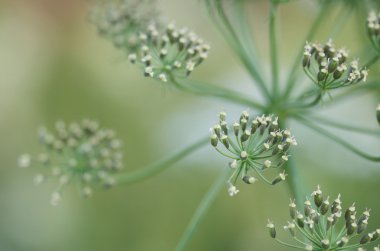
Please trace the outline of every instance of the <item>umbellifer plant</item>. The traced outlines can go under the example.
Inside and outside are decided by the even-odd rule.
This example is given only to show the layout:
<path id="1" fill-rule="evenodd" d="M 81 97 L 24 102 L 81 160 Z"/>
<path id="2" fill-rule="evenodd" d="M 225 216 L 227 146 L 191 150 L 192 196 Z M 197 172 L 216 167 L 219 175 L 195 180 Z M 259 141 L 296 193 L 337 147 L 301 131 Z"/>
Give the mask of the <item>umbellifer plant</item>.
<path id="1" fill-rule="evenodd" d="M 56 205 L 61 196 L 62 188 L 70 183 L 78 183 L 84 196 L 91 195 L 93 187 L 100 185 L 107 187 L 114 185 L 125 185 L 143 180 L 156 174 L 208 143 L 219 153 L 230 160 L 215 183 L 205 195 L 178 244 L 175 249 L 184 251 L 196 228 L 222 187 L 226 186 L 230 197 L 238 194 L 238 179 L 249 185 L 259 180 L 273 186 L 283 181 L 289 185 L 291 195 L 298 202 L 303 200 L 307 190 L 299 178 L 296 164 L 290 157 L 292 148 L 298 144 L 288 128 L 290 121 L 297 123 L 329 139 L 367 161 L 380 162 L 380 156 L 362 150 L 337 133 L 333 133 L 329 128 L 337 129 L 376 137 L 380 137 L 380 130 L 357 127 L 316 115 L 316 110 L 327 109 L 339 101 L 364 93 L 380 91 L 380 80 L 370 73 L 380 57 L 380 13 L 376 8 L 376 1 L 310 0 L 318 12 L 305 38 L 297 40 L 300 45 L 286 77 L 280 77 L 280 71 L 287 68 L 280 59 L 278 32 L 278 12 L 282 5 L 287 4 L 291 0 L 268 0 L 269 20 L 268 24 L 270 65 L 270 81 L 261 68 L 263 61 L 258 55 L 253 41 L 247 10 L 255 1 L 241 0 L 202 0 L 207 14 L 224 37 L 250 76 L 257 93 L 262 97 L 262 101 L 255 100 L 244 93 L 194 80 L 190 74 L 203 64 L 212 51 L 209 43 L 189 28 L 179 28 L 173 23 L 165 23 L 160 19 L 155 0 L 92 0 L 90 10 L 90 19 L 95 25 L 100 35 L 108 39 L 125 53 L 130 62 L 140 68 L 143 76 L 172 85 L 182 91 L 194 94 L 218 98 L 243 106 L 255 111 L 253 115 L 244 111 L 234 123 L 227 122 L 227 112 L 221 111 L 217 124 L 211 128 L 211 136 L 200 140 L 165 158 L 135 172 L 115 173 L 123 166 L 119 142 L 110 131 L 100 130 L 95 122 L 86 120 L 81 124 L 73 124 L 67 127 L 62 123 L 56 124 L 57 134 L 53 135 L 43 129 L 40 134 L 41 142 L 49 153 L 40 155 L 39 163 L 59 179 L 59 185 L 52 197 L 52 203 Z M 288 244 L 278 239 L 274 224 L 269 221 L 270 236 L 287 246 L 308 250 L 362 250 L 363 246 L 378 240 L 379 230 L 363 234 L 369 217 L 369 209 L 357 218 L 354 204 L 343 212 L 339 196 L 331 203 L 328 197 L 323 199 L 319 188 L 313 193 L 314 207 L 308 198 L 304 204 L 304 213 L 297 211 L 295 201 L 290 203 L 291 219 L 286 227 L 298 245 Z M 333 41 L 352 15 L 354 9 L 358 9 L 358 17 L 361 21 L 361 29 L 367 33 L 367 40 L 361 45 L 368 54 L 351 56 L 348 49 L 341 45 L 335 45 Z M 324 28 L 331 30 L 330 37 L 317 37 L 318 31 L 323 28 L 330 14 L 339 7 L 342 12 L 333 26 Z M 19 165 L 23 167 L 31 166 L 33 158 L 26 154 L 20 157 Z M 40 184 L 49 175 L 37 174 L 35 181 Z M 378 105 L 376 112 L 376 118 L 380 124 L 380 109 Z M 361 235 L 359 240 L 349 244 L 354 235 Z M 341 231 L 337 228 L 342 217 Z M 296 236 L 296 229 L 302 236 Z M 368 19 L 363 18 L 364 11 Z"/>

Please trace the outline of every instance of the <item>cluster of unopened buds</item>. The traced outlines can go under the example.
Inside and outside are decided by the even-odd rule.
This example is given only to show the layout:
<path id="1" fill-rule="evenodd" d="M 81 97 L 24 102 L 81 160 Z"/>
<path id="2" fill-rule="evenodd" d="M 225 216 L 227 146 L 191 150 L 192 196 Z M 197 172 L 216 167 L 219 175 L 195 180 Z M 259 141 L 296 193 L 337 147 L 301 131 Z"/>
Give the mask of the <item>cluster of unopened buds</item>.
<path id="1" fill-rule="evenodd" d="M 289 130 L 280 130 L 278 122 L 278 118 L 273 116 L 260 116 L 250 119 L 248 112 L 242 112 L 239 122 L 235 122 L 230 129 L 226 121 L 226 112 L 221 112 L 219 116 L 219 123 L 211 129 L 211 144 L 220 154 L 231 159 L 229 166 L 233 171 L 229 181 L 228 179 L 229 187 L 228 192 L 230 196 L 236 195 L 239 191 L 235 186 L 236 182 L 239 177 L 247 184 L 253 184 L 256 180 L 252 173 L 268 184 L 273 185 L 285 180 L 287 175 L 284 171 L 279 171 L 283 165 L 289 158 L 288 152 L 291 146 L 297 145 L 296 141 L 291 134 Z M 274 171 L 277 175 L 274 179 L 268 180 L 264 174 L 270 170 Z"/>
<path id="2" fill-rule="evenodd" d="M 375 11 L 371 11 L 368 16 L 367 21 L 367 28 L 369 37 L 375 49 L 380 53 L 380 13 L 376 13 Z"/>
<path id="3" fill-rule="evenodd" d="M 72 123 L 67 125 L 63 122 L 57 122 L 53 133 L 42 127 L 39 132 L 39 140 L 43 147 L 43 152 L 35 157 L 25 154 L 19 157 L 19 167 L 26 168 L 33 165 L 39 169 L 34 179 L 35 184 L 40 184 L 50 177 L 54 177 L 58 179 L 58 188 L 52 193 L 51 202 L 53 205 L 57 205 L 62 195 L 63 189 L 71 183 L 76 183 L 80 189 L 81 194 L 85 197 L 91 196 L 93 192 L 93 187 L 102 186 L 107 188 L 113 185 L 114 181 L 111 174 L 121 170 L 123 166 L 122 162 L 123 156 L 120 150 L 121 146 L 121 141 L 115 138 L 115 134 L 112 130 L 100 128 L 97 122 L 89 120 L 84 120 L 80 123 Z"/>
<path id="4" fill-rule="evenodd" d="M 138 35 L 140 31 L 146 29 L 149 23 L 153 22 L 153 18 L 157 16 L 154 0 L 92 0 L 92 8 L 90 9 L 89 18 L 97 27 L 99 33 L 113 41 L 116 47 L 122 48 L 129 52 L 134 51 L 138 48 L 139 44 Z"/>
<path id="5" fill-rule="evenodd" d="M 357 215 L 355 203 L 343 212 L 340 196 L 339 194 L 335 200 L 331 201 L 329 197 L 324 198 L 319 186 L 312 194 L 312 203 L 309 199 L 305 199 L 303 212 L 297 210 L 295 201 L 291 200 L 289 206 L 291 220 L 283 228 L 290 233 L 290 235 L 297 244 L 293 245 L 282 241 L 278 239 L 275 225 L 269 220 L 267 225 L 271 237 L 275 239 L 280 243 L 286 246 L 309 251 L 316 250 L 365 250 L 364 246 L 372 244 L 379 239 L 380 233 L 380 229 L 370 232 L 365 233 L 370 215 L 370 210 L 366 209 L 361 215 Z M 375 247 L 374 250 L 379 251 L 379 247 Z"/>
<path id="6" fill-rule="evenodd" d="M 167 83 L 169 77 L 186 77 L 199 65 L 207 58 L 210 48 L 209 44 L 205 43 L 203 39 L 199 38 L 196 34 L 190 31 L 186 28 L 178 29 L 173 24 L 169 24 L 165 29 L 161 30 L 154 25 L 150 25 L 147 30 L 147 32 L 141 32 L 139 36 L 139 49 L 134 53 L 129 54 L 128 59 L 129 57 L 130 62 L 141 65 L 144 70 L 144 75 L 148 77 L 153 77 Z"/>
<path id="7" fill-rule="evenodd" d="M 337 50 L 331 40 L 330 40 L 324 45 L 317 43 L 306 43 L 302 62 L 303 68 L 308 77 L 323 91 L 352 85 L 362 81 L 365 82 L 368 75 L 368 70 L 359 66 L 358 60 L 354 60 L 348 63 L 347 61 L 348 57 L 348 52 L 344 48 Z"/>

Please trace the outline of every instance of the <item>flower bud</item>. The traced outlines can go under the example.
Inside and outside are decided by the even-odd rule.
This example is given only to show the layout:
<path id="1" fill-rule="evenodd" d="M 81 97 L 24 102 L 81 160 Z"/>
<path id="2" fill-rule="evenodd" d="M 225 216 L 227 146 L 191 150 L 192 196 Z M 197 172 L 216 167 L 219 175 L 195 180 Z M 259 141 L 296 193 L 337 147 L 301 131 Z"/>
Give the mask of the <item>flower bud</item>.
<path id="1" fill-rule="evenodd" d="M 325 239 L 321 241 L 322 248 L 325 250 L 328 250 L 330 246 L 330 241 L 327 239 Z"/>
<path id="2" fill-rule="evenodd" d="M 323 201 L 323 202 L 320 209 L 321 214 L 324 215 L 328 212 L 329 208 L 329 204 L 330 204 L 328 200 L 329 199 L 327 196 L 327 199 Z"/>
<path id="3" fill-rule="evenodd" d="M 276 231 L 275 226 L 272 222 L 268 220 L 267 226 L 269 230 L 270 237 L 272 238 L 276 238 Z"/>
<path id="4" fill-rule="evenodd" d="M 369 233 L 364 235 L 363 235 L 361 239 L 360 240 L 360 244 L 365 245 L 363 244 L 367 244 L 373 237 L 373 234 Z"/>
<path id="5" fill-rule="evenodd" d="M 216 134 L 214 132 L 211 136 L 211 144 L 213 147 L 217 147 L 218 142 L 218 138 Z"/>
<path id="6" fill-rule="evenodd" d="M 289 207 L 289 211 L 291 219 L 295 219 L 296 217 L 296 211 L 297 213 L 296 209 L 296 205 L 294 201 L 295 200 L 290 200 Z"/>
<path id="7" fill-rule="evenodd" d="M 380 103 L 377 107 L 376 114 L 377 116 L 377 120 L 380 126 Z"/>
<path id="8" fill-rule="evenodd" d="M 284 171 L 283 173 L 281 173 L 272 181 L 272 185 L 275 185 L 285 180 L 287 175 Z"/>
<path id="9" fill-rule="evenodd" d="M 314 197 L 314 201 L 315 205 L 319 208 L 322 204 L 323 203 L 322 190 L 321 192 L 320 188 L 318 184 L 317 190 L 312 193 L 313 197 Z"/>
<path id="10" fill-rule="evenodd" d="M 253 184 L 256 180 L 254 177 L 246 175 L 246 176 L 243 177 L 243 181 L 247 184 Z"/>

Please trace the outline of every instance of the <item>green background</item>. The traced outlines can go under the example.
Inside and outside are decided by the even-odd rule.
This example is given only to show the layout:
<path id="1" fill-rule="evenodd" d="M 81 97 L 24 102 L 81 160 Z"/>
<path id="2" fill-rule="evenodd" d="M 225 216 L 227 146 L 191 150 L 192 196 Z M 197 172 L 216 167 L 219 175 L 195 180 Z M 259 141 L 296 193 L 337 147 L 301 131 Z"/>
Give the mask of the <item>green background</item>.
<path id="1" fill-rule="evenodd" d="M 218 111 L 224 109 L 234 120 L 245 107 L 232 105 L 225 101 L 181 93 L 170 86 L 144 78 L 140 70 L 127 62 L 125 53 L 114 48 L 110 42 L 98 36 L 95 28 L 86 21 L 86 3 L 78 1 L 44 0 L 2 0 L 0 7 L 0 251 L 64 251 L 173 250 L 198 203 L 221 169 L 227 168 L 227 161 L 210 147 L 206 147 L 176 164 L 165 172 L 138 184 L 116 187 L 108 191 L 96 191 L 91 199 L 82 199 L 74 189 L 65 190 L 62 202 L 58 207 L 49 206 L 49 198 L 56 184 L 51 182 L 35 187 L 31 179 L 35 173 L 32 169 L 22 170 L 16 166 L 18 156 L 24 152 L 37 153 L 39 148 L 36 132 L 39 125 L 53 126 L 56 120 L 75 121 L 86 117 L 95 119 L 105 127 L 113 128 L 124 143 L 125 172 L 136 170 L 181 148 L 208 134 L 208 130 L 217 120 Z M 271 188 L 260 182 L 251 186 L 239 185 L 240 193 L 231 199 L 223 189 L 190 243 L 189 250 L 245 251 L 250 250 L 286 250 L 270 239 L 265 225 L 268 217 L 274 220 L 283 240 L 289 235 L 281 229 L 288 218 L 288 206 L 289 194 L 285 183 Z M 296 124 L 292 124 L 291 130 L 300 144 L 291 155 L 296 161 L 308 193 L 320 184 L 324 192 L 334 197 L 341 192 L 344 209 L 355 201 L 360 212 L 367 207 L 372 208 L 369 230 L 380 226 L 380 165 L 362 160 L 334 143 Z M 211 43 L 212 47 L 209 59 L 195 70 L 191 78 L 203 80 L 251 94 L 255 98 L 260 99 L 242 66 L 208 19 L 200 1 L 166 0 L 158 3 L 165 20 L 190 27 Z M 301 44 L 317 9 L 313 1 L 296 1 L 280 8 L 281 77 L 286 76 L 287 67 Z M 353 98 L 330 108 L 320 105 L 321 114 L 335 117 L 348 124 L 378 128 L 374 112 L 379 100 L 379 92 Z M 266 1 L 259 1 L 249 6 L 254 36 L 260 52 L 264 70 L 269 72 L 267 46 L 268 7 Z M 369 47 L 364 30 L 365 20 L 361 23 L 352 18 L 335 37 L 336 43 L 349 46 L 352 55 Z M 363 150 L 379 155 L 380 149 L 379 139 L 335 131 Z M 317 38 L 323 43 L 335 16 L 331 16 Z M 370 73 L 372 80 L 378 73 L 379 63 Z"/>

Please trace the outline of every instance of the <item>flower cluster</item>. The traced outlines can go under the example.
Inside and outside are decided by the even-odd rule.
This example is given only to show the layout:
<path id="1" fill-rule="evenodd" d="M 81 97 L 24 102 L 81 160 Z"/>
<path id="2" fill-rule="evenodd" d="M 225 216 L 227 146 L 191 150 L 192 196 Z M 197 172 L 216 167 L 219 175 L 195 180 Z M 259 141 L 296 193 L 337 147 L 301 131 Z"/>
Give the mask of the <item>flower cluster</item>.
<path id="1" fill-rule="evenodd" d="M 259 177 L 267 183 L 273 185 L 285 180 L 287 173 L 278 171 L 285 162 L 288 161 L 289 156 L 287 153 L 290 147 L 298 144 L 292 136 L 289 130 L 283 130 L 279 129 L 278 118 L 273 116 L 260 116 L 250 120 L 248 112 L 242 112 L 239 122 L 235 122 L 232 126 L 231 131 L 226 121 L 226 112 L 221 112 L 219 117 L 221 121 L 211 129 L 211 144 L 221 154 L 231 159 L 229 166 L 233 171 L 232 175 L 228 181 L 229 185 L 228 191 L 231 197 L 239 192 L 235 185 L 239 176 L 245 183 L 250 184 L 254 183 L 256 179 L 251 172 L 253 172 Z M 276 170 L 277 176 L 271 181 L 266 178 L 264 174 L 268 169 Z"/>
<path id="2" fill-rule="evenodd" d="M 352 85 L 362 81 L 365 82 L 368 74 L 368 69 L 360 68 L 359 65 L 358 60 L 354 60 L 348 63 L 347 64 L 348 54 L 346 49 L 342 48 L 337 50 L 330 39 L 326 44 L 312 43 L 313 44 L 306 43 L 302 62 L 303 68 L 308 77 L 323 91 Z"/>
<path id="3" fill-rule="evenodd" d="M 369 13 L 367 20 L 367 28 L 369 37 L 375 49 L 380 53 L 380 13 L 377 13 L 373 11 Z"/>
<path id="4" fill-rule="evenodd" d="M 81 194 L 86 197 L 91 196 L 93 188 L 100 185 L 106 187 L 112 186 L 114 182 L 110 175 L 115 172 L 121 170 L 123 166 L 122 161 L 123 156 L 120 151 L 121 145 L 121 141 L 115 138 L 115 134 L 112 130 L 106 129 L 101 129 L 96 122 L 87 119 L 79 123 L 72 123 L 67 125 L 63 122 L 57 122 L 53 133 L 44 128 L 39 129 L 39 140 L 45 150 L 35 157 L 25 154 L 20 157 L 18 161 L 19 166 L 25 168 L 32 165 L 40 168 L 33 181 L 37 184 L 41 183 L 51 176 L 56 177 L 59 183 L 58 188 L 52 193 L 51 202 L 54 206 L 59 202 L 64 188 L 71 183 L 77 183 L 81 190 Z"/>
<path id="5" fill-rule="evenodd" d="M 173 24 L 169 24 L 167 27 L 161 30 L 154 25 L 150 25 L 145 33 L 141 32 L 139 36 L 139 49 L 134 53 L 129 54 L 129 58 L 130 62 L 140 64 L 144 70 L 144 75 L 148 77 L 153 77 L 167 83 L 169 77 L 186 77 L 199 65 L 208 57 L 208 52 L 210 48 L 209 44 L 205 43 L 203 39 L 199 38 L 195 33 L 190 31 L 186 28 L 178 29 Z"/>
<path id="6" fill-rule="evenodd" d="M 319 186 L 312 194 L 312 202 L 307 198 L 304 203 L 303 213 L 297 210 L 295 202 L 291 200 L 289 206 L 291 220 L 288 223 L 284 228 L 298 244 L 303 246 L 289 244 L 282 241 L 277 238 L 275 226 L 272 222 L 268 222 L 268 226 L 271 237 L 276 239 L 281 244 L 299 249 L 310 250 L 364 250 L 363 247 L 368 244 L 373 243 L 379 239 L 380 229 L 371 232 L 365 233 L 370 215 L 370 210 L 366 209 L 361 215 L 357 215 L 355 203 L 343 211 L 339 194 L 335 200 L 330 202 L 329 197 L 324 198 Z M 373 250 L 379 250 L 378 246 Z"/>
<path id="7" fill-rule="evenodd" d="M 106 37 L 113 41 L 116 46 L 124 49 L 128 52 L 136 51 L 139 46 L 139 41 L 138 36 L 141 30 L 145 30 L 148 25 L 153 22 L 157 22 L 157 20 L 153 20 L 157 17 L 157 11 L 155 7 L 155 0 L 93 0 L 92 8 L 90 10 L 90 21 L 96 25 L 98 30 L 101 35 Z"/>

